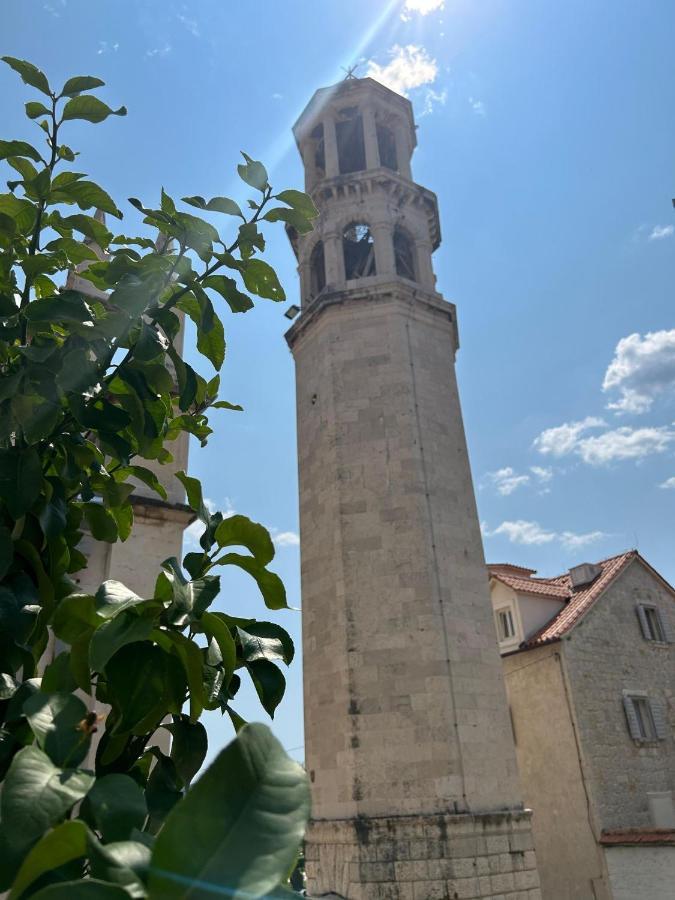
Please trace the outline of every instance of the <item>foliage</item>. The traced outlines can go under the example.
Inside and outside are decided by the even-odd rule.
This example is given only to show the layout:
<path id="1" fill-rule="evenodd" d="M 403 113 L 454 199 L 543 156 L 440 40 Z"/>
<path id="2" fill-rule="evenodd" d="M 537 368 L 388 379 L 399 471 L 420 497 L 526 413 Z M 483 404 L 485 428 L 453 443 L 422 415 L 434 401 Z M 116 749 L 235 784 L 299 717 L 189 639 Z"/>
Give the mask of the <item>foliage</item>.
<path id="1" fill-rule="evenodd" d="M 27 62 L 4 56 L 4 61 L 42 96 L 26 104 L 26 114 L 47 135 L 47 152 L 22 140 L 0 140 L 0 156 L 17 174 L 0 197 L 0 779 L 0 891 L 10 889 L 10 898 L 202 897 L 225 892 L 255 897 L 275 892 L 292 869 L 308 810 L 306 778 L 264 726 L 247 725 L 231 706 L 246 669 L 265 709 L 272 716 L 286 685 L 278 663 L 291 663 L 294 644 L 278 624 L 234 617 L 210 608 L 221 590 L 217 567 L 236 566 L 253 577 L 269 610 L 287 607 L 283 583 L 269 568 L 275 551 L 266 529 L 242 515 L 226 518 L 206 508 L 199 481 L 180 472 L 189 505 L 204 525 L 198 551 L 164 561 L 152 597 L 141 597 L 119 582 L 107 581 L 93 594 L 82 593 L 71 576 L 87 565 L 79 543 L 87 530 L 96 541 L 127 541 L 133 528 L 134 486 L 141 482 L 167 498 L 154 468 L 171 461 L 170 443 L 186 432 L 207 443 L 209 409 L 240 407 L 218 398 L 220 369 L 225 355 L 224 328 L 216 306 L 240 313 L 253 307 L 252 295 L 279 302 L 285 296 L 273 268 L 259 256 L 266 246 L 260 223 L 281 221 L 307 232 L 316 213 L 310 199 L 296 190 L 273 194 L 264 166 L 245 154 L 238 174 L 254 191 L 249 217 L 229 198 L 186 197 L 184 205 L 234 222 L 233 240 L 226 244 L 211 222 L 183 209 L 162 189 L 159 209 L 129 200 L 158 237 L 113 235 L 100 213 L 123 217 L 114 200 L 99 185 L 67 167 L 77 156 L 61 135 L 70 120 L 98 123 L 127 111 L 112 109 L 90 92 L 103 85 L 92 76 L 71 77 L 57 94 L 41 71 Z M 238 735 L 191 788 L 207 752 L 206 731 L 198 719 L 205 709 L 229 714 Z M 197 348 L 215 370 L 207 379 L 181 358 L 181 313 L 195 322 Z M 152 739 L 160 729 L 172 734 L 168 755 Z"/>

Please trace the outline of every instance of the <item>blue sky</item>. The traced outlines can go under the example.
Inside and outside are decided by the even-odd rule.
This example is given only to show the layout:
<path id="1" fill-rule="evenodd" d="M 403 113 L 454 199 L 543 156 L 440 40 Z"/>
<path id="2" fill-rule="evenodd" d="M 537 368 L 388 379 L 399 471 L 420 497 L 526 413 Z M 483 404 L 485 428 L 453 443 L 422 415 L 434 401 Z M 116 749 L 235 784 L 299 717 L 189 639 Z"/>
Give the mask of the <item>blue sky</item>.
<path id="1" fill-rule="evenodd" d="M 410 96 L 417 114 L 419 145 L 412 162 L 416 180 L 438 193 L 444 241 L 434 257 L 439 289 L 458 306 L 461 343 L 458 372 L 487 559 L 528 565 L 546 575 L 635 546 L 669 580 L 675 583 L 675 214 L 670 201 L 675 192 L 675 82 L 672 59 L 675 7 L 671 1 L 411 0 L 289 0 L 166 2 L 155 0 L 4 0 L 0 52 L 31 59 L 57 83 L 74 74 L 98 74 L 108 85 L 101 96 L 113 105 L 126 104 L 130 115 L 95 126 L 74 124 L 68 143 L 83 152 L 78 162 L 117 198 L 157 199 L 161 184 L 174 196 L 227 194 L 245 198 L 233 174 L 240 148 L 267 163 L 275 187 L 302 187 L 302 171 L 289 129 L 315 89 L 343 78 L 342 67 L 360 61 L 359 74 L 374 74 Z M 245 414 L 215 412 L 216 433 L 205 450 L 193 449 L 190 466 L 217 507 L 242 512 L 274 529 L 278 539 L 277 566 L 295 606 L 300 602 L 293 366 L 283 338 L 286 324 L 281 306 L 260 300 L 255 312 L 225 319 L 229 343 L 223 397 L 244 404 Z M 288 693 L 273 725 L 285 746 L 302 759 L 301 675 L 299 661 L 290 668 Z M 2 138 L 30 136 L 33 127 L 21 117 L 27 89 L 10 70 L 0 72 Z M 280 229 L 269 229 L 269 254 L 292 301 L 298 298 L 293 256 Z M 220 608 L 263 616 L 264 610 L 249 584 L 228 576 Z M 208 722 L 214 750 L 231 735 L 215 714 Z M 299 612 L 275 616 L 299 639 Z M 240 703 L 241 713 L 259 716 L 248 690 Z M 137 222 L 130 208 L 125 232 Z"/>

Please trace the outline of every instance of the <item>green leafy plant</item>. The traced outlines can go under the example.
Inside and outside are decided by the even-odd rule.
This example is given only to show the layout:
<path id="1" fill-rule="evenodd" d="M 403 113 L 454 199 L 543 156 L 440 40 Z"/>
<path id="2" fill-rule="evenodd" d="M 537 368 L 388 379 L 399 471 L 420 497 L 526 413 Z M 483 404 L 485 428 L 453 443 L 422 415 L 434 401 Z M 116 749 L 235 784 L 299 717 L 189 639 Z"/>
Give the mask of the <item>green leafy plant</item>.
<path id="1" fill-rule="evenodd" d="M 185 207 L 226 216 L 237 227 L 229 244 L 209 221 L 179 207 L 163 189 L 159 209 L 130 199 L 153 236 L 113 235 L 100 212 L 117 219 L 123 216 L 108 192 L 68 166 L 78 156 L 62 139 L 71 119 L 98 123 L 127 111 L 112 109 L 92 93 L 104 83 L 90 75 L 72 78 L 56 93 L 41 70 L 23 60 L 3 58 L 41 96 L 26 103 L 26 114 L 46 135 L 46 151 L 21 140 L 0 140 L 0 157 L 16 174 L 0 198 L 0 779 L 0 887 L 12 898 L 204 897 L 226 893 L 256 897 L 284 891 L 308 814 L 308 790 L 303 770 L 287 756 L 265 725 L 247 725 L 232 705 L 244 673 L 251 678 L 264 709 L 272 716 L 286 685 L 279 664 L 290 664 L 295 649 L 286 630 L 271 622 L 233 617 L 210 608 L 220 590 L 219 568 L 233 565 L 252 576 L 268 609 L 286 608 L 284 585 L 271 569 L 275 549 L 267 529 L 241 515 L 226 518 L 207 509 L 199 480 L 179 472 L 191 508 L 204 525 L 198 550 L 164 561 L 152 597 L 140 597 L 120 582 L 106 581 L 92 594 L 81 591 L 72 576 L 88 562 L 79 546 L 85 530 L 98 542 L 126 541 L 133 530 L 133 487 L 140 481 L 167 499 L 154 467 L 171 461 L 171 442 L 186 432 L 207 443 L 210 409 L 240 409 L 217 396 L 226 343 L 218 305 L 239 314 L 254 307 L 251 295 L 275 301 L 285 299 L 275 271 L 260 255 L 266 248 L 261 223 L 280 221 L 304 233 L 317 213 L 307 195 L 291 190 L 273 194 L 264 165 L 245 155 L 238 174 L 254 191 L 248 218 L 230 198 L 184 197 Z M 193 785 L 207 752 L 206 732 L 199 719 L 204 710 L 220 710 L 231 718 L 238 735 Z M 195 322 L 197 348 L 215 371 L 208 380 L 182 359 L 180 313 Z"/>

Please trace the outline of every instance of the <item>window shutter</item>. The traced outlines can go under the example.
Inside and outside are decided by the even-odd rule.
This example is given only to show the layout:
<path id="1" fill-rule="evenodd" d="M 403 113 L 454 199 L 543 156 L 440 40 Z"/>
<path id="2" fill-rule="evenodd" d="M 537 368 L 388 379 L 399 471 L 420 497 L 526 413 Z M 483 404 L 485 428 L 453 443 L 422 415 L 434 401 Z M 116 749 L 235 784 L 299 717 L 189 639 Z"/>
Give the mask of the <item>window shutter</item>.
<path id="1" fill-rule="evenodd" d="M 644 607 L 641 603 L 636 608 L 637 614 L 639 619 L 642 632 L 643 636 L 646 640 L 651 640 L 651 636 L 648 622 Z"/>
<path id="2" fill-rule="evenodd" d="M 662 633 L 667 643 L 674 643 L 672 625 L 671 624 L 666 615 L 663 614 L 661 610 L 657 608 L 657 614 L 661 627 Z"/>
<path id="3" fill-rule="evenodd" d="M 659 740 L 665 740 L 668 735 L 668 726 L 664 704 L 659 700 L 650 699 L 650 706 L 656 735 Z"/>
<path id="4" fill-rule="evenodd" d="M 635 740 L 642 740 L 642 735 L 640 729 L 638 719 L 633 704 L 632 699 L 628 696 L 623 696 L 623 703 L 629 730 L 630 736 Z"/>

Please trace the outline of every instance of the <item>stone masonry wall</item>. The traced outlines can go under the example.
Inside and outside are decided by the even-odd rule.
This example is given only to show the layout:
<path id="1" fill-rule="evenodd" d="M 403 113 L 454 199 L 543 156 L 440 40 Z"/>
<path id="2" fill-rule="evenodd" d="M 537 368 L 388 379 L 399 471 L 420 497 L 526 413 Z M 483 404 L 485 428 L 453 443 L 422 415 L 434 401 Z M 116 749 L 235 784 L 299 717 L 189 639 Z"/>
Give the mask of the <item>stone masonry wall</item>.
<path id="1" fill-rule="evenodd" d="M 315 897 L 330 894 L 351 900 L 522 900 L 541 900 L 528 811 L 501 815 L 468 815 L 408 816 L 313 822 L 308 833 L 305 853 L 309 895 Z"/>
<path id="2" fill-rule="evenodd" d="M 675 633 L 675 598 L 636 558 L 624 571 L 563 643 L 563 658 L 572 694 L 572 703 L 577 722 L 585 776 L 599 830 L 651 825 L 647 791 L 675 791 L 675 644 L 657 644 L 643 638 L 635 607 L 640 601 L 657 605 Z M 640 744 L 630 738 L 622 702 L 623 690 L 641 690 L 664 703 L 668 727 L 667 739 L 650 744 Z"/>

